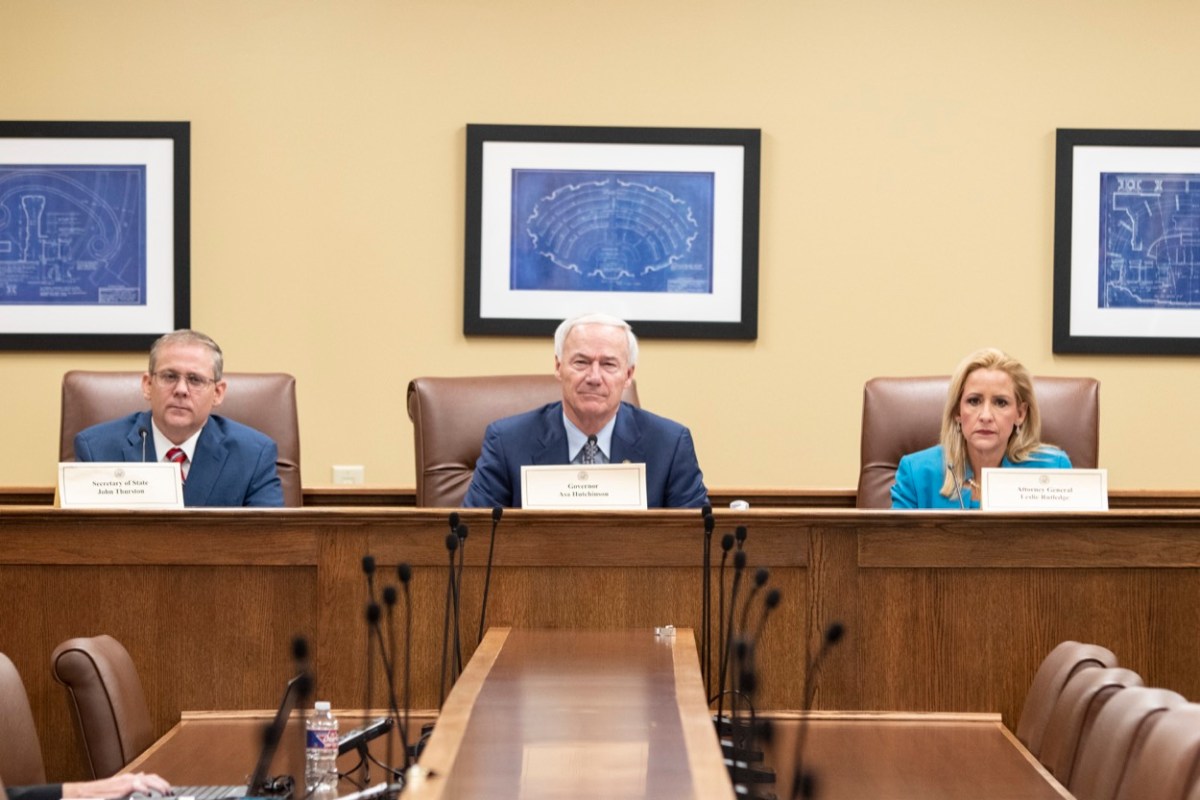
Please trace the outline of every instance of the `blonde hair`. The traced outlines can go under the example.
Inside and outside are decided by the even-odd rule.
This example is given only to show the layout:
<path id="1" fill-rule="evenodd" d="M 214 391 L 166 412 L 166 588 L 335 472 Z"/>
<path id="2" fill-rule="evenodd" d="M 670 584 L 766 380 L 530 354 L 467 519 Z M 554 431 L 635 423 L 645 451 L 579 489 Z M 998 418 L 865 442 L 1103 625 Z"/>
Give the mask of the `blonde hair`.
<path id="1" fill-rule="evenodd" d="M 959 364 L 951 380 L 943 413 L 940 439 L 947 468 L 941 494 L 946 497 L 953 497 L 965 480 L 967 454 L 966 441 L 957 419 L 965 383 L 970 374 L 980 369 L 1002 371 L 1012 379 L 1017 407 L 1024 405 L 1026 410 L 1024 422 L 1014 427 L 1005 448 L 1005 456 L 1012 462 L 1024 461 L 1035 451 L 1042 448 L 1040 413 L 1029 372 L 1019 361 L 996 348 L 985 348 L 969 355 Z"/>

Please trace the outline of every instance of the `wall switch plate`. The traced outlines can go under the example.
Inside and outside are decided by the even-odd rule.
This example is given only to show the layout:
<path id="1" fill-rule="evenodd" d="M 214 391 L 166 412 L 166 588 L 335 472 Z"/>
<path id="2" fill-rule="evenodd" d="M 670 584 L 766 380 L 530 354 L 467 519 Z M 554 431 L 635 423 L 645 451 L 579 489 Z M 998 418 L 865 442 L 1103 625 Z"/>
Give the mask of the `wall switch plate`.
<path id="1" fill-rule="evenodd" d="M 363 485 L 365 480 L 365 469 L 363 465 L 333 465 L 332 469 L 333 473 L 333 481 L 334 485 Z"/>

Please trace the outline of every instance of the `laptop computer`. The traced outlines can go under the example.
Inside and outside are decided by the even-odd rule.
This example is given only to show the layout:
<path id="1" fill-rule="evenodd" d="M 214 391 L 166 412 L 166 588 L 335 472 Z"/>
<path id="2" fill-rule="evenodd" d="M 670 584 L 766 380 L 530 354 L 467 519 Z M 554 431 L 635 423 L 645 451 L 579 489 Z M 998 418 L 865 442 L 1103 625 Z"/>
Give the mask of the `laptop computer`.
<path id="1" fill-rule="evenodd" d="M 264 729 L 262 745 L 257 763 L 248 785 L 213 785 L 175 786 L 170 797 L 200 800 L 241 800 L 245 798 L 271 798 L 275 800 L 291 800 L 294 792 L 293 778 L 289 775 L 270 777 L 266 774 L 276 753 L 292 710 L 307 699 L 312 690 L 312 679 L 307 670 L 303 668 L 298 674 L 288 681 L 283 697 L 271 724 Z M 156 793 L 146 794 L 136 793 L 129 796 L 130 800 L 155 800 L 163 796 Z"/>

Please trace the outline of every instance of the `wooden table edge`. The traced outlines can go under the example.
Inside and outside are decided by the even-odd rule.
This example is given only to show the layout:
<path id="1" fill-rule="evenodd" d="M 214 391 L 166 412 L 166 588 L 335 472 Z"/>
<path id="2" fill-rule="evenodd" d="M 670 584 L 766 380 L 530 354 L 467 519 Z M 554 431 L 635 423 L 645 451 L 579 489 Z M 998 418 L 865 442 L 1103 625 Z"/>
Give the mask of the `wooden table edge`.
<path id="1" fill-rule="evenodd" d="M 672 648 L 676 696 L 689 768 L 693 783 L 693 792 L 696 797 L 731 797 L 734 791 L 730 775 L 724 764 L 724 758 L 713 722 L 711 710 L 704 695 L 702 679 L 699 670 L 699 658 L 693 630 L 689 628 L 677 629 Z"/>
<path id="2" fill-rule="evenodd" d="M 507 627 L 497 627 L 489 629 L 442 706 L 434 731 L 418 762 L 424 777 L 407 788 L 405 797 L 440 798 L 456 759 L 472 712 L 483 685 L 507 639 L 511 629 Z"/>

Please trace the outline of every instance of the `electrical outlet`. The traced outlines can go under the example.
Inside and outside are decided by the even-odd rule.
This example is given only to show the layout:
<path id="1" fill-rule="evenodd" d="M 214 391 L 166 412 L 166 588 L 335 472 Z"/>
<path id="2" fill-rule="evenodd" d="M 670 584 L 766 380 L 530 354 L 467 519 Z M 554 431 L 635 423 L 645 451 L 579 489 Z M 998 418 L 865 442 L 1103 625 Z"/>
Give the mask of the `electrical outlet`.
<path id="1" fill-rule="evenodd" d="M 365 479 L 364 474 L 365 470 L 363 465 L 333 465 L 332 469 L 334 485 L 363 485 Z"/>

